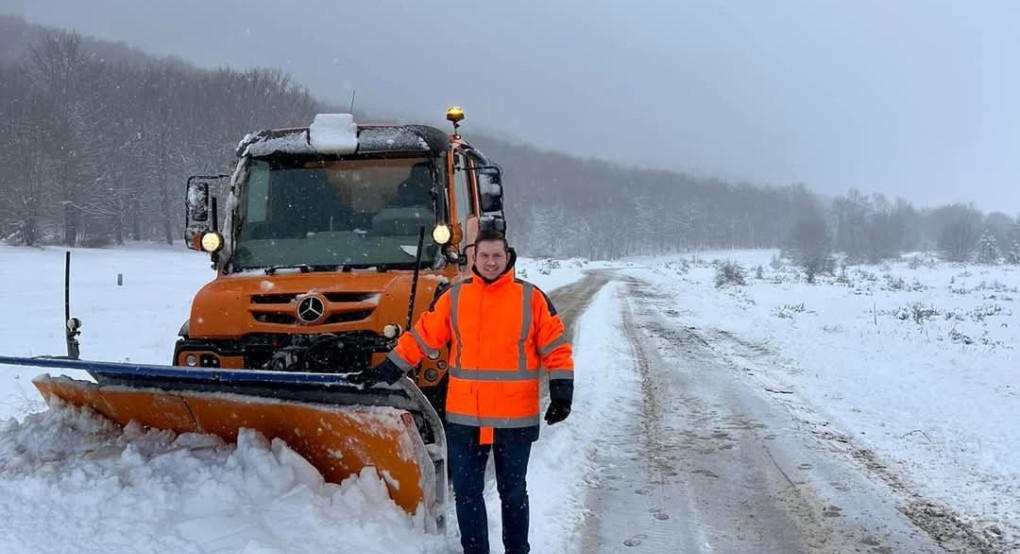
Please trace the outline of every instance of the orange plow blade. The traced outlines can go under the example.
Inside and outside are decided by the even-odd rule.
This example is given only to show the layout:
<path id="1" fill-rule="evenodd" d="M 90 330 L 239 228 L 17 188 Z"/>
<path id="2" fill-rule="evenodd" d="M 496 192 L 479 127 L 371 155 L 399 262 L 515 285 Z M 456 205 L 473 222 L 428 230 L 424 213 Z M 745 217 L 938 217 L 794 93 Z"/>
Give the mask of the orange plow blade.
<path id="1" fill-rule="evenodd" d="M 134 421 L 150 427 L 181 433 L 191 432 L 216 434 L 228 443 L 235 443 L 241 428 L 257 430 L 269 439 L 281 439 L 318 469 L 326 481 L 338 483 L 371 465 L 384 481 L 394 502 L 410 514 L 422 516 L 428 532 L 442 531 L 446 497 L 446 448 L 441 423 L 419 390 L 409 381 L 379 391 L 319 390 L 316 394 L 302 393 L 284 394 L 234 387 L 195 387 L 105 380 L 100 377 L 100 384 L 59 376 L 41 375 L 32 381 L 46 399 L 56 398 L 71 405 L 89 407 L 122 426 Z M 364 405 L 358 403 L 359 395 L 370 401 Z"/>

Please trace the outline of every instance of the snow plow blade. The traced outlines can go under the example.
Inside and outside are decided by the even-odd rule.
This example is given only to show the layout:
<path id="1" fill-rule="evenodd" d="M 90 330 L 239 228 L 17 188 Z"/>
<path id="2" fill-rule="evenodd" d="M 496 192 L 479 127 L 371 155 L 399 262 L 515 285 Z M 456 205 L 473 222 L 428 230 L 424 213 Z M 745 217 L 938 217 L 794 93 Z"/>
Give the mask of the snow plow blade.
<path id="1" fill-rule="evenodd" d="M 56 398 L 71 405 L 90 408 L 123 426 L 133 420 L 149 427 L 183 433 L 187 432 L 212 433 L 233 444 L 241 428 L 257 430 L 269 439 L 280 438 L 321 472 L 326 481 L 337 483 L 371 465 L 385 482 L 393 501 L 410 514 L 423 517 L 427 532 L 442 531 L 447 487 L 445 435 L 439 417 L 417 387 L 405 378 L 393 386 L 381 385 L 364 389 L 346 382 L 343 374 L 333 374 L 194 368 L 83 361 L 53 358 L 0 358 L 0 364 L 87 371 L 97 382 L 41 374 L 32 381 L 46 399 Z"/>

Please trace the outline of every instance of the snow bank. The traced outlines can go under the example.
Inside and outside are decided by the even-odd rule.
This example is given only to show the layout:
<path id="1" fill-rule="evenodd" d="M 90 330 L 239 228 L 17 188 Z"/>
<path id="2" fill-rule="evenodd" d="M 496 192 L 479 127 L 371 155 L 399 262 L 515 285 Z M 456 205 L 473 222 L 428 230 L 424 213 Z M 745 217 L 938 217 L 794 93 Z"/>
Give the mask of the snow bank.
<path id="1" fill-rule="evenodd" d="M 389 499 L 385 484 L 371 467 L 338 485 L 325 483 L 317 471 L 280 441 L 269 442 L 256 432 L 243 432 L 235 447 L 209 435 L 185 434 L 179 436 L 130 425 L 123 429 L 88 411 L 56 404 L 48 411 L 27 417 L 20 423 L 12 419 L 0 425 L 0 517 L 9 529 L 0 539 L 0 550 L 11 553 L 72 551 L 84 553 L 142 552 L 305 552 L 396 553 L 446 552 L 451 544 L 447 537 L 424 535 L 417 523 Z"/>

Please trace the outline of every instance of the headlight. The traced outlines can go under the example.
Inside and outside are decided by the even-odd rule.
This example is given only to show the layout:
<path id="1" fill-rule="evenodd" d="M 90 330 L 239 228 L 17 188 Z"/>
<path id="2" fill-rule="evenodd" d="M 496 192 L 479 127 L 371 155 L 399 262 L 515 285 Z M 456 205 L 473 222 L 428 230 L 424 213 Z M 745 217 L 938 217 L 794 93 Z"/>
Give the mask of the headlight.
<path id="1" fill-rule="evenodd" d="M 433 239 L 437 244 L 444 245 L 450 241 L 451 237 L 451 232 L 450 228 L 446 225 L 437 225 L 434 229 L 432 235 Z"/>
<path id="2" fill-rule="evenodd" d="M 209 253 L 214 253 L 220 250 L 223 245 L 223 238 L 219 233 L 213 232 L 209 232 L 202 235 L 201 241 L 200 243 L 203 250 Z"/>
<path id="3" fill-rule="evenodd" d="M 197 364 L 197 358 L 195 354 L 187 354 L 185 358 L 185 362 L 187 366 L 191 367 L 195 367 Z"/>
<path id="4" fill-rule="evenodd" d="M 383 329 L 383 334 L 385 338 L 391 339 L 395 338 L 400 334 L 401 330 L 400 326 L 396 324 L 386 324 Z"/>

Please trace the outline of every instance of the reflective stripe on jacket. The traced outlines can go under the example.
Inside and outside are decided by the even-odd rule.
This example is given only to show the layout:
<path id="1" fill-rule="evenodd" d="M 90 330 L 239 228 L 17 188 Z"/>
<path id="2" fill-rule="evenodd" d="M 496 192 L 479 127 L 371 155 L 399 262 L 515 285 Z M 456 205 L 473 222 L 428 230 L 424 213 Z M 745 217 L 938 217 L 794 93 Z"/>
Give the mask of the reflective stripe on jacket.
<path id="1" fill-rule="evenodd" d="M 453 285 L 438 298 L 430 310 L 422 314 L 413 329 L 400 337 L 390 359 L 405 371 L 417 365 L 423 357 L 450 344 L 449 383 L 446 406 L 448 422 L 482 428 L 521 428 L 539 426 L 539 368 L 545 367 L 551 380 L 573 380 L 572 350 L 563 322 L 544 293 L 532 284 L 515 278 L 512 267 L 493 282 L 487 283 L 477 275 Z"/>

